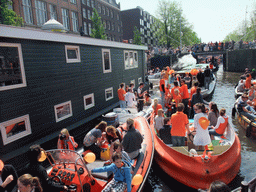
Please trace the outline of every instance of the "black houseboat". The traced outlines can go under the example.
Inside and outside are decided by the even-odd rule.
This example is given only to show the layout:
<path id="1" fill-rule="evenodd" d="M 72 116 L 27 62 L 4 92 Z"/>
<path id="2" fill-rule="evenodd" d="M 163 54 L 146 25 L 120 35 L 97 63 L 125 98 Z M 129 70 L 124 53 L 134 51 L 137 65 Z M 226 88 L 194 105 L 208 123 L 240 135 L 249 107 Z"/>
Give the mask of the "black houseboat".
<path id="1" fill-rule="evenodd" d="M 0 25 L 0 97 L 1 101 L 0 110 L 0 127 L 1 131 L 0 144 L 1 155 L 0 157 L 3 161 L 22 166 L 23 164 L 21 158 L 28 149 L 30 145 L 36 143 L 41 145 L 57 137 L 61 129 L 66 127 L 68 130 L 72 130 L 110 110 L 118 105 L 118 101 L 117 90 L 122 82 L 126 84 L 133 82 L 137 88 L 138 83 L 144 81 L 144 76 L 146 72 L 145 51 L 148 47 L 84 37 L 76 35 L 9 26 L 4 25 Z"/>

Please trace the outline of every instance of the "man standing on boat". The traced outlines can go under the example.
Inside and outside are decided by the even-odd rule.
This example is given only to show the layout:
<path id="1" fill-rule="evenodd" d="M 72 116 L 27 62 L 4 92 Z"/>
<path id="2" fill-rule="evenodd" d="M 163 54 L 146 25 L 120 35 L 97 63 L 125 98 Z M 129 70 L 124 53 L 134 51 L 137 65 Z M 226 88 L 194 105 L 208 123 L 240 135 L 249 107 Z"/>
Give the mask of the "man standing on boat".
<path id="1" fill-rule="evenodd" d="M 140 83 L 139 86 L 138 90 L 137 91 L 138 101 L 137 106 L 138 112 L 142 111 L 143 110 L 144 102 L 144 94 L 147 92 L 142 92 L 143 86 L 144 88 L 144 83 Z"/>
<path id="2" fill-rule="evenodd" d="M 210 66 L 206 66 L 206 69 L 204 71 L 204 83 L 205 89 L 208 89 L 209 91 L 209 86 L 211 78 L 211 71 L 209 67 Z"/>
<path id="3" fill-rule="evenodd" d="M 184 105 L 184 113 L 187 115 L 189 115 L 188 108 L 189 98 L 189 94 L 187 84 L 186 86 L 185 81 L 183 78 L 181 81 L 181 91 L 182 89 L 181 94 L 182 98 L 182 102 Z"/>
<path id="4" fill-rule="evenodd" d="M 121 82 L 120 87 L 117 92 L 118 92 L 119 101 L 120 105 L 120 108 L 125 108 L 126 106 L 125 96 L 126 92 L 124 89 L 124 84 L 122 83 Z"/>
<path id="5" fill-rule="evenodd" d="M 171 130 L 172 142 L 173 146 L 185 146 L 185 141 L 186 131 L 187 129 L 187 134 L 191 133 L 190 132 L 189 127 L 189 123 L 187 115 L 183 113 L 184 108 L 184 104 L 183 103 L 179 103 L 177 108 L 177 112 L 171 116 L 171 120 L 170 121 L 172 126 Z"/>
<path id="6" fill-rule="evenodd" d="M 159 89 L 160 87 L 161 101 L 162 108 L 164 108 L 165 104 L 165 90 L 166 90 L 165 86 L 165 82 L 164 75 L 161 75 L 160 83 L 159 87 L 160 85 Z"/>

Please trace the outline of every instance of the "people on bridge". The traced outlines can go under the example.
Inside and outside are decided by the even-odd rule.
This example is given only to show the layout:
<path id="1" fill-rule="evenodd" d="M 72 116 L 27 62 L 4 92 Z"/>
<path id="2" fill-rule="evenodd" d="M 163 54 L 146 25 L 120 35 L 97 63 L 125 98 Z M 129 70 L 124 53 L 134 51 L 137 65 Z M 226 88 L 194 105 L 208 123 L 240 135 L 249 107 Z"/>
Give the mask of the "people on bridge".
<path id="1" fill-rule="evenodd" d="M 173 146 L 185 146 L 185 142 L 186 130 L 188 135 L 190 133 L 189 126 L 188 116 L 187 115 L 183 113 L 184 108 L 184 104 L 183 103 L 179 103 L 177 107 L 177 112 L 174 114 L 172 114 L 170 122 L 172 126 L 171 130 L 171 134 L 172 142 Z"/>
<path id="2" fill-rule="evenodd" d="M 78 145 L 75 141 L 73 136 L 70 136 L 70 135 L 67 129 L 65 128 L 63 129 L 62 129 L 59 135 L 57 146 L 58 149 L 63 149 L 76 150 L 74 149 L 78 147 Z"/>

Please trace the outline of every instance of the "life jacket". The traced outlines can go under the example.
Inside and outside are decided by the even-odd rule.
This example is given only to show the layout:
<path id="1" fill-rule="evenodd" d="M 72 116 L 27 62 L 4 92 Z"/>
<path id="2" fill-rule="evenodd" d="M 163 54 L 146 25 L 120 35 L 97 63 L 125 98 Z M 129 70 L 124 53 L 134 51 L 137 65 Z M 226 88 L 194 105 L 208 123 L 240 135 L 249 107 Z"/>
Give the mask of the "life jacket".
<path id="1" fill-rule="evenodd" d="M 224 118 L 225 122 L 224 123 L 220 123 L 219 127 L 215 130 L 216 132 L 217 133 L 223 135 L 223 133 L 224 133 L 226 128 L 228 124 L 228 117 L 221 116 Z"/>
<path id="2" fill-rule="evenodd" d="M 66 149 L 75 150 L 76 147 L 77 149 L 78 144 L 75 142 L 73 137 L 71 136 L 70 135 L 67 142 L 68 148 L 67 147 L 65 144 L 64 140 L 61 140 L 59 137 L 58 142 L 58 149 Z"/>

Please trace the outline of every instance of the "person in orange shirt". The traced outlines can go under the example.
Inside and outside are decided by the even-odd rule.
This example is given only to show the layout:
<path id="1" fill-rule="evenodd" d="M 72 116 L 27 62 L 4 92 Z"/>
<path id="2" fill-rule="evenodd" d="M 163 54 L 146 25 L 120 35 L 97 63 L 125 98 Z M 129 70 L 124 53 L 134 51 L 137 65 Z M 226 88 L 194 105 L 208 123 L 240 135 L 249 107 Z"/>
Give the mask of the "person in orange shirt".
<path id="1" fill-rule="evenodd" d="M 161 101 L 162 109 L 164 107 L 165 103 L 165 89 L 166 91 L 165 84 L 164 75 L 162 75 L 160 81 L 160 85 L 159 85 L 161 97 Z"/>
<path id="2" fill-rule="evenodd" d="M 209 64 L 209 68 L 212 70 L 214 66 L 212 62 Z"/>
<path id="3" fill-rule="evenodd" d="M 184 113 L 187 115 L 189 115 L 188 107 L 189 99 L 190 98 L 189 95 L 188 88 L 186 84 L 185 85 L 185 81 L 183 78 L 181 81 L 181 93 L 180 93 L 182 97 L 182 102 L 184 105 Z"/>
<path id="4" fill-rule="evenodd" d="M 171 100 L 174 101 L 175 105 L 176 109 L 178 105 L 180 103 L 182 103 L 182 97 L 179 90 L 177 89 L 174 90 L 175 99 Z"/>
<path id="5" fill-rule="evenodd" d="M 172 142 L 173 146 L 185 146 L 185 142 L 186 130 L 188 135 L 190 133 L 189 126 L 188 116 L 183 113 L 184 107 L 183 103 L 179 103 L 177 107 L 177 112 L 171 116 L 171 118 L 170 122 L 172 126 L 171 130 Z"/>
<path id="6" fill-rule="evenodd" d="M 249 74 L 246 75 L 245 87 L 246 89 L 250 89 L 251 85 L 251 75 Z"/>
<path id="7" fill-rule="evenodd" d="M 169 101 L 171 98 L 171 94 L 170 89 L 171 85 L 169 83 L 165 89 L 165 104 L 168 103 L 169 103 Z"/>
<path id="8" fill-rule="evenodd" d="M 118 94 L 120 106 L 120 108 L 125 108 L 126 106 L 125 96 L 126 92 L 123 88 L 124 88 L 124 84 L 122 83 L 121 82 L 120 87 L 117 92 Z"/>
<path id="9" fill-rule="evenodd" d="M 174 81 L 174 86 L 171 90 L 171 95 L 172 99 L 174 99 L 175 101 L 176 95 L 174 93 L 175 88 L 176 89 L 180 90 L 178 91 L 181 92 L 181 88 L 179 86 L 177 81 Z"/>
<path id="10" fill-rule="evenodd" d="M 157 114 L 159 109 L 162 109 L 162 107 L 159 103 L 158 105 L 158 99 L 156 98 L 155 97 L 154 102 L 152 106 L 155 117 Z"/>
<path id="11" fill-rule="evenodd" d="M 190 90 L 190 102 L 194 93 L 195 94 L 199 84 L 197 83 L 199 82 L 195 82 L 194 85 Z"/>

